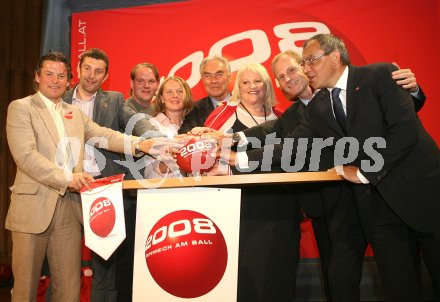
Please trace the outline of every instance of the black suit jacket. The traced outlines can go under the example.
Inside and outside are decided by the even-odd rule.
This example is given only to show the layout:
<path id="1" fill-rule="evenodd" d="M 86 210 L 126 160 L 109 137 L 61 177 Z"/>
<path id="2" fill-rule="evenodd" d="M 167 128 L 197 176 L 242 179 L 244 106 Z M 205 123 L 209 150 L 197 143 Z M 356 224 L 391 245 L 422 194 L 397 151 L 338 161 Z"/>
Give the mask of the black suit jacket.
<path id="1" fill-rule="evenodd" d="M 186 133 L 195 127 L 199 127 L 203 126 L 207 118 L 215 108 L 209 96 L 201 99 L 195 102 L 194 105 L 193 110 L 185 117 L 183 122 L 178 132 L 180 134 L 184 134 Z"/>
<path id="2" fill-rule="evenodd" d="M 265 145 L 270 145 L 269 141 L 266 142 L 266 136 L 271 135 L 280 138 L 286 137 L 291 132 L 302 122 L 306 111 L 306 105 L 299 100 L 296 100 L 293 104 L 286 109 L 284 113 L 275 120 L 269 121 L 254 127 L 244 130 L 243 132 L 247 138 L 256 138 Z M 296 193 L 295 195 L 298 202 L 305 212 L 310 217 L 317 217 L 322 215 L 322 202 L 320 193 L 321 185 L 319 184 L 301 184 L 301 186 L 296 186 L 292 188 Z M 251 149 L 247 152 L 248 156 L 254 160 L 260 161 L 262 157 L 261 153 L 264 149 Z M 271 172 L 282 171 L 282 167 L 274 165 L 270 167 Z M 307 164 L 298 171 L 306 171 L 309 169 Z M 331 155 L 330 150 L 326 151 L 327 156 Z M 252 143 L 248 146 L 251 147 Z"/>
<path id="3" fill-rule="evenodd" d="M 440 153 L 439 148 L 423 127 L 414 109 L 414 103 L 409 94 L 396 84 L 389 74 L 395 69 L 394 65 L 380 63 L 361 67 L 350 66 L 347 87 L 347 109 L 348 137 L 354 137 L 359 145 L 359 151 L 356 157 L 349 163 L 360 168 L 361 172 L 380 193 L 392 209 L 409 225 L 418 230 L 439 229 L 440 202 L 438 202 L 440 194 Z M 305 137 L 316 137 L 333 140 L 331 148 L 335 148 L 336 142 L 341 139 L 344 135 L 333 115 L 328 89 L 322 89 L 308 105 L 303 123 L 294 130 L 289 136 L 294 138 Z M 370 145 L 369 140 L 378 137 L 383 138 L 386 143 L 384 148 L 372 144 L 373 148 L 365 148 L 364 144 Z M 370 186 L 364 186 L 354 185 L 357 194 L 370 194 Z M 375 171 L 368 168 L 368 164 L 373 165 L 382 161 L 383 165 Z M 280 158 L 281 147 L 277 147 L 274 158 Z"/>

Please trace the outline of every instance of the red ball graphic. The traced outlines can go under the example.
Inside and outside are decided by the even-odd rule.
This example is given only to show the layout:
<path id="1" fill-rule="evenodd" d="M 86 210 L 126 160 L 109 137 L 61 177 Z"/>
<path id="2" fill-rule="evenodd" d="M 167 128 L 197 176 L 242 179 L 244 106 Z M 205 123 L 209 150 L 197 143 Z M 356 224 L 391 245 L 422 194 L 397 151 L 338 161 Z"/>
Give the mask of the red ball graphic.
<path id="1" fill-rule="evenodd" d="M 181 170 L 188 173 L 192 173 L 197 172 L 201 173 L 209 171 L 215 163 L 215 156 L 211 155 L 213 150 L 215 150 L 216 146 L 212 140 L 201 139 L 192 138 L 186 145 L 179 149 L 176 159 L 177 163 Z"/>
<path id="2" fill-rule="evenodd" d="M 100 197 L 95 200 L 91 206 L 89 212 L 89 221 L 91 230 L 98 236 L 102 237 L 106 237 L 112 231 L 115 224 L 116 218 L 115 208 L 109 198 L 104 197 Z"/>
<path id="3" fill-rule="evenodd" d="M 222 233 L 215 223 L 205 215 L 194 211 L 182 210 L 168 214 L 159 220 L 152 228 L 147 238 L 145 253 L 147 266 L 155 282 L 164 290 L 170 294 L 182 298 L 195 298 L 205 295 L 215 288 L 222 278 L 226 269 L 228 257 L 226 242 Z"/>

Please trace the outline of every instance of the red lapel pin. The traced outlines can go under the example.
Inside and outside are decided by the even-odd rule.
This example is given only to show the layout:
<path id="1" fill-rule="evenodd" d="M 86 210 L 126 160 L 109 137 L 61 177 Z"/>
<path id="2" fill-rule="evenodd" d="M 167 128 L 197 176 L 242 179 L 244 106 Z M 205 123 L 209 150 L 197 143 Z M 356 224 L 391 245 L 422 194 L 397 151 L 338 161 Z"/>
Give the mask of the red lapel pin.
<path id="1" fill-rule="evenodd" d="M 70 111 L 71 112 L 68 112 L 63 116 L 67 119 L 72 119 L 73 117 L 73 113 Z"/>

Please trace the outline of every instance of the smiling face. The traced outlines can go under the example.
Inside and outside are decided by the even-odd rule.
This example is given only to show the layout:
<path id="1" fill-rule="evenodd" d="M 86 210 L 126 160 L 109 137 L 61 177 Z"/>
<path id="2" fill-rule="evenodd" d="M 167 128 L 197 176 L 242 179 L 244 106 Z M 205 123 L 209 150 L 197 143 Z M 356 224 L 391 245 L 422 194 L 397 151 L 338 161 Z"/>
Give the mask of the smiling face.
<path id="1" fill-rule="evenodd" d="M 246 70 L 241 74 L 238 84 L 239 84 L 239 90 L 240 100 L 246 104 L 252 105 L 263 105 L 265 100 L 266 94 L 266 87 L 264 84 L 264 80 L 259 74 Z"/>
<path id="2" fill-rule="evenodd" d="M 230 75 L 224 63 L 216 59 L 210 60 L 212 61 L 207 62 L 202 71 L 201 74 L 202 81 L 204 88 L 209 96 L 214 98 L 220 101 L 224 99 L 228 94 L 228 86 L 230 79 Z"/>
<path id="3" fill-rule="evenodd" d="M 273 70 L 275 77 L 279 83 L 280 87 L 287 99 L 293 100 L 302 95 L 306 90 L 309 84 L 307 77 L 302 70 L 302 69 L 298 62 L 296 62 L 294 58 L 284 53 L 273 66 Z"/>
<path id="4" fill-rule="evenodd" d="M 184 89 L 179 82 L 171 79 L 164 84 L 164 88 L 161 96 L 161 100 L 164 104 L 165 112 L 182 112 L 184 105 L 184 100 L 186 96 Z"/>
<path id="5" fill-rule="evenodd" d="M 105 61 L 89 57 L 85 57 L 81 65 L 78 69 L 79 80 L 80 80 L 79 84 L 81 89 L 89 96 L 93 95 L 101 86 L 108 76 L 107 71 L 107 67 Z"/>
<path id="6" fill-rule="evenodd" d="M 130 81 L 130 85 L 133 91 L 133 97 L 137 102 L 142 104 L 147 105 L 151 104 L 151 102 L 159 86 L 159 82 L 156 78 L 152 70 L 148 67 L 142 66 L 137 69 L 135 73 L 135 79 Z"/>
<path id="7" fill-rule="evenodd" d="M 38 84 L 38 90 L 45 96 L 53 102 L 58 103 L 69 85 L 69 81 L 66 66 L 63 62 L 59 62 L 47 60 L 43 62 L 42 66 L 39 72 L 35 73 L 35 80 Z"/>

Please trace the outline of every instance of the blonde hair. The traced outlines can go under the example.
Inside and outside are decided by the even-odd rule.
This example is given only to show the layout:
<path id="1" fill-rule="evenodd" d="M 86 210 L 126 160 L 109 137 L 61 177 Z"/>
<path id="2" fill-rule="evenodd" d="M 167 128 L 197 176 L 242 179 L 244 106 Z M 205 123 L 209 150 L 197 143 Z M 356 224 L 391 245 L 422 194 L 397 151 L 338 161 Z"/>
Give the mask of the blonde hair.
<path id="1" fill-rule="evenodd" d="M 232 92 L 231 101 L 233 103 L 237 103 L 240 101 L 240 97 L 239 84 L 241 80 L 242 74 L 247 71 L 259 75 L 263 80 L 263 82 L 266 89 L 266 94 L 264 97 L 264 103 L 265 107 L 270 108 L 276 105 L 277 102 L 272 82 L 266 69 L 261 64 L 253 63 L 249 63 L 244 65 L 238 70 L 234 84 L 234 88 Z"/>
<path id="2" fill-rule="evenodd" d="M 184 90 L 185 96 L 183 102 L 182 119 L 192 110 L 193 106 L 193 100 L 191 90 L 187 82 L 180 77 L 176 76 L 171 76 L 166 79 L 163 82 L 160 86 L 157 92 L 157 97 L 154 103 L 154 110 L 155 108 L 154 117 L 159 113 L 164 113 L 166 110 L 165 105 L 162 99 L 162 94 L 164 90 L 166 83 L 172 80 L 178 82 Z"/>

